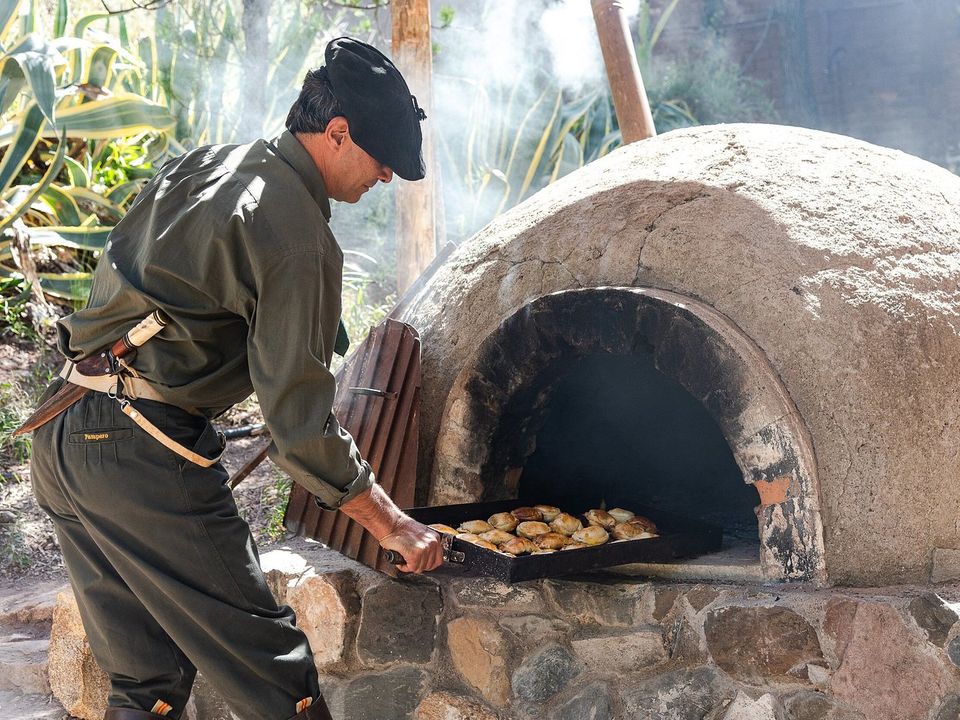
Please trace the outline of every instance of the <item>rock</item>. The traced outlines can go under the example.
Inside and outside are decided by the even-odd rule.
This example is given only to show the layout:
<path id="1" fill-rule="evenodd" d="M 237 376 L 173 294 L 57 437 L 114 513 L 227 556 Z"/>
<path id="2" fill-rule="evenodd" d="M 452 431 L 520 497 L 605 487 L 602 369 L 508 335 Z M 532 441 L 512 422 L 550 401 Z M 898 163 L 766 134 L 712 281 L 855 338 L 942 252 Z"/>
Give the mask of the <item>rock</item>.
<path id="1" fill-rule="evenodd" d="M 0 643 L 0 689 L 16 690 L 22 693 L 44 695 L 51 691 L 48 679 L 47 657 L 49 649 L 49 639 L 43 639 L 24 639 Z"/>
<path id="2" fill-rule="evenodd" d="M 861 713 L 852 710 L 830 698 L 818 692 L 804 690 L 793 694 L 786 698 L 784 703 L 789 720 L 866 720 Z"/>
<path id="3" fill-rule="evenodd" d="M 583 665 L 561 645 L 547 645 L 526 658 L 512 676 L 512 687 L 515 694 L 522 699 L 534 702 L 542 702 L 553 696 L 582 671 Z"/>
<path id="4" fill-rule="evenodd" d="M 948 657 L 955 666 L 960 667 L 960 635 L 955 637 L 947 644 L 946 649 Z"/>
<path id="5" fill-rule="evenodd" d="M 705 585 L 699 585 L 688 592 L 684 596 L 693 609 L 698 612 L 718 598 L 720 594 L 716 589 Z"/>
<path id="6" fill-rule="evenodd" d="M 48 663 L 50 684 L 53 694 L 71 715 L 87 720 L 100 720 L 105 708 L 110 685 L 107 675 L 97 664 L 91 652 L 82 624 L 77 604 L 71 591 L 59 592 L 53 616 Z"/>
<path id="7" fill-rule="evenodd" d="M 755 700 L 751 699 L 745 692 L 739 691 L 732 702 L 727 706 L 722 716 L 722 720 L 782 720 L 783 716 L 782 707 L 776 697 L 768 693 Z"/>
<path id="8" fill-rule="evenodd" d="M 433 584 L 414 584 L 410 582 L 389 582 L 369 589 L 363 596 L 359 629 L 357 637 L 357 652 L 362 663 L 371 666 L 400 661 L 419 663 L 429 662 L 433 654 L 439 616 L 442 610 L 442 602 L 439 587 Z"/>
<path id="9" fill-rule="evenodd" d="M 667 659 L 662 633 L 659 627 L 647 627 L 632 631 L 606 631 L 572 639 L 571 643 L 575 654 L 591 671 L 619 673 L 629 673 L 655 665 Z"/>
<path id="10" fill-rule="evenodd" d="M 591 684 L 580 691 L 571 699 L 558 708 L 551 716 L 556 720 L 613 720 L 612 704 L 609 689 L 603 684 Z"/>
<path id="11" fill-rule="evenodd" d="M 945 667 L 925 650 L 924 642 L 908 630 L 899 612 L 893 607 L 877 603 L 860 603 L 851 627 L 851 636 L 840 666 L 831 679 L 830 688 L 834 696 L 870 718 L 895 718 L 899 720 L 927 720 L 937 701 L 957 685 Z"/>
<path id="12" fill-rule="evenodd" d="M 509 585 L 493 579 L 484 579 L 481 583 L 474 578 L 450 582 L 450 586 L 453 591 L 456 604 L 463 609 L 494 608 L 524 612 L 540 612 L 543 608 L 543 599 L 537 584 L 529 583 L 522 585 Z"/>
<path id="13" fill-rule="evenodd" d="M 835 655 L 837 659 L 837 665 L 841 661 L 852 634 L 852 628 L 858 605 L 858 601 L 843 597 L 829 599 L 825 611 L 825 617 L 823 627 L 825 635 L 833 642 Z"/>
<path id="14" fill-rule="evenodd" d="M 660 621 L 669 613 L 680 594 L 680 590 L 674 587 L 667 587 L 657 585 L 654 591 L 654 605 L 653 616 L 655 620 Z"/>
<path id="15" fill-rule="evenodd" d="M 424 679 L 423 673 L 413 668 L 398 667 L 375 674 L 358 677 L 348 682 L 343 695 L 343 720 L 408 720 L 420 702 L 421 690 Z"/>
<path id="16" fill-rule="evenodd" d="M 224 697 L 217 692 L 206 680 L 203 676 L 198 674 L 193 687 L 187 709 L 192 706 L 194 715 L 193 720 L 236 720 Z M 184 713 L 185 720 L 190 720 L 187 716 L 186 709 Z"/>
<path id="17" fill-rule="evenodd" d="M 949 582 L 960 580 L 960 549 L 946 548 L 935 548 L 932 552 L 932 561 L 930 577 L 930 581 L 936 584 Z"/>
<path id="18" fill-rule="evenodd" d="M 629 626 L 634 624 L 642 613 L 643 585 L 615 582 L 609 583 L 557 580 L 547 580 L 544 584 L 545 593 L 559 613 L 569 616 L 584 624 Z"/>
<path id="19" fill-rule="evenodd" d="M 960 619 L 957 614 L 933 593 L 928 593 L 912 600 L 907 609 L 910 615 L 921 628 L 925 631 L 930 642 L 937 646 L 942 647 L 952 626 Z"/>
<path id="20" fill-rule="evenodd" d="M 10 510 L 0 510 L 0 524 L 8 524 L 15 523 L 17 519 L 16 513 Z"/>
<path id="21" fill-rule="evenodd" d="M 330 577 L 323 575 L 309 575 L 285 590 L 285 601 L 296 613 L 296 624 L 306 635 L 310 643 L 317 669 L 321 672 L 329 666 L 339 662 L 343 654 L 350 615 L 342 596 L 340 586 Z"/>
<path id="22" fill-rule="evenodd" d="M 416 709 L 412 720 L 498 720 L 498 716 L 482 705 L 472 700 L 446 692 L 434 692 L 427 696 Z"/>
<path id="23" fill-rule="evenodd" d="M 694 670 L 678 669 L 659 674 L 639 682 L 623 691 L 624 717 L 663 720 L 702 720 L 707 713 L 725 699 L 734 695 L 729 683 L 712 667 L 703 667 Z"/>
<path id="24" fill-rule="evenodd" d="M 18 624 L 44 624 L 51 623 L 59 592 L 68 591 L 70 587 L 61 582 L 33 583 L 29 590 L 6 594 L 0 600 L 0 627 Z"/>
<path id="25" fill-rule="evenodd" d="M 831 675 L 830 669 L 829 668 L 817 663 L 809 663 L 806 665 L 807 677 L 811 683 L 817 686 L 826 686 L 829 682 Z"/>
<path id="26" fill-rule="evenodd" d="M 538 645 L 547 641 L 560 639 L 570 632 L 570 625 L 562 620 L 536 615 L 524 615 L 507 617 L 500 620 L 499 625 L 527 645 Z"/>
<path id="27" fill-rule="evenodd" d="M 509 699 L 510 687 L 505 658 L 507 645 L 498 627 L 491 621 L 484 619 L 461 617 L 450 622 L 447 626 L 447 641 L 454 665 L 463 678 L 481 693 L 486 701 L 498 707 L 505 705 Z"/>
<path id="28" fill-rule="evenodd" d="M 779 607 L 726 607 L 709 613 L 704 626 L 706 641 L 711 655 L 720 667 L 734 677 L 745 680 L 765 678 L 787 677 L 791 668 L 803 662 L 823 658 L 815 630 L 805 619 L 791 610 Z"/>
<path id="29" fill-rule="evenodd" d="M 28 694 L 24 695 L 8 690 L 0 690 L 0 715 L 6 720 L 61 720 L 67 716 L 63 707 L 50 695 L 40 695 Z"/>
<path id="30" fill-rule="evenodd" d="M 954 694 L 945 698 L 939 709 L 934 717 L 934 720 L 960 720 L 960 695 Z"/>
<path id="31" fill-rule="evenodd" d="M 673 615 L 672 620 L 666 627 L 664 635 L 664 641 L 672 660 L 679 664 L 694 667 L 706 663 L 709 659 L 703 640 L 693 625 L 686 612 L 678 612 Z"/>

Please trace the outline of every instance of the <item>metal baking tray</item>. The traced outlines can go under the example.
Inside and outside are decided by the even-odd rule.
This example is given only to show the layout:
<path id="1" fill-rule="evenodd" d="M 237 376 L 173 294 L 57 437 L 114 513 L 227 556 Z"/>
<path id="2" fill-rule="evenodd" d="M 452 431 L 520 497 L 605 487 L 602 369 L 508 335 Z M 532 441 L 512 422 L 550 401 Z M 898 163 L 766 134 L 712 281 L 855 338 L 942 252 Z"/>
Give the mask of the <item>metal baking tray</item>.
<path id="1" fill-rule="evenodd" d="M 610 542 L 599 546 L 539 555 L 524 555 L 512 557 L 486 549 L 462 540 L 454 539 L 448 550 L 462 554 L 462 562 L 447 561 L 438 571 L 473 576 L 490 576 L 507 583 L 573 574 L 629 563 L 663 563 L 710 553 L 719 549 L 722 541 L 722 529 L 702 521 L 685 518 L 647 507 L 631 506 L 631 510 L 654 521 L 660 533 L 656 538 Z M 495 513 L 509 511 L 526 504 L 523 500 L 502 501 L 414 508 L 404 511 L 423 524 L 443 523 L 455 527 L 467 520 L 486 519 Z"/>

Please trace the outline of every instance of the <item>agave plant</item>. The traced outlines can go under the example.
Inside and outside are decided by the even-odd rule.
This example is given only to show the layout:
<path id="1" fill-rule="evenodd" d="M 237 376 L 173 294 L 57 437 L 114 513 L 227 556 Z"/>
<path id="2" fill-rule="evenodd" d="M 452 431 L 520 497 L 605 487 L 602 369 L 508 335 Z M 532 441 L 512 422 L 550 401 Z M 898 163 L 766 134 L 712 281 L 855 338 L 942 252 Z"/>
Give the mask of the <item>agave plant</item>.
<path id="1" fill-rule="evenodd" d="M 88 15 L 75 22 L 72 35 L 67 35 L 68 1 L 59 0 L 54 21 L 54 38 L 36 33 L 37 0 L 0 0 L 0 211 L 0 277 L 19 277 L 30 273 L 29 281 L 38 282 L 47 296 L 78 303 L 86 297 L 93 266 L 114 224 L 120 219 L 157 160 L 169 151 L 174 119 L 161 102 L 151 77 L 151 64 L 132 50 L 123 31 L 119 40 L 94 29 L 104 15 Z M 27 246 L 37 257 L 40 266 L 35 275 L 17 247 Z"/>

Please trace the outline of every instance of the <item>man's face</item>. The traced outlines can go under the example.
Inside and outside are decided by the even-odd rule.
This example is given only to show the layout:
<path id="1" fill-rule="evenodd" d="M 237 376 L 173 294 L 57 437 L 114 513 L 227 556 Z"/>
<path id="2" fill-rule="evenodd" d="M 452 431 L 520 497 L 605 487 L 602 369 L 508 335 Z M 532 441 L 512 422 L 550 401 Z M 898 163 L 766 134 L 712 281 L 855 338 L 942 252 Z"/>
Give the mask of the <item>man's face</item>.
<path id="1" fill-rule="evenodd" d="M 335 187 L 328 189 L 333 199 L 348 203 L 356 203 L 362 195 L 379 182 L 390 183 L 394 172 L 387 166 L 382 164 L 353 142 L 348 130 L 342 137 L 336 163 L 336 180 Z"/>

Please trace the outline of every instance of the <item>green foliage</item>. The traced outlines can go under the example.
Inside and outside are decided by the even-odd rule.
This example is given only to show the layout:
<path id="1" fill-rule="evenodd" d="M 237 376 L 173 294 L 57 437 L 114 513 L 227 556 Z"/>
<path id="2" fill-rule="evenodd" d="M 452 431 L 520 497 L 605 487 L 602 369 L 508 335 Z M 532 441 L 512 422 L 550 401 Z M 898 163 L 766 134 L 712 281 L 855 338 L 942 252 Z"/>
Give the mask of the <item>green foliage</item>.
<path id="1" fill-rule="evenodd" d="M 35 34 L 35 4 L 17 0 L 1 0 L 0 5 L 0 47 L 7 49 L 0 57 L 0 205 L 4 208 L 0 229 L 25 233 L 39 268 L 36 279 L 46 295 L 71 303 L 81 302 L 87 295 L 92 269 L 112 226 L 120 219 L 144 179 L 152 175 L 154 163 L 166 155 L 173 120 L 150 85 L 148 64 L 132 51 L 122 31 L 120 40 L 94 29 L 107 15 L 89 15 L 77 20 L 71 37 L 65 34 L 70 23 L 67 0 L 58 0 L 54 18 L 54 39 Z M 17 264 L 9 232 L 0 239 L 0 278 L 22 278 L 24 270 Z"/>
<path id="2" fill-rule="evenodd" d="M 283 521 L 289 500 L 292 481 L 290 477 L 276 468 L 273 468 L 273 481 L 271 486 L 264 494 L 262 501 L 269 504 L 268 518 L 264 532 L 267 541 L 272 542 L 281 539 L 286 531 Z"/>
<path id="3" fill-rule="evenodd" d="M 31 286 L 21 278 L 12 277 L 0 279 L 0 336 L 10 336 L 26 340 L 34 341 L 38 339 L 36 331 L 30 321 L 27 304 L 31 296 Z M 2 435 L 3 422 L 0 418 L 0 435 Z"/>

